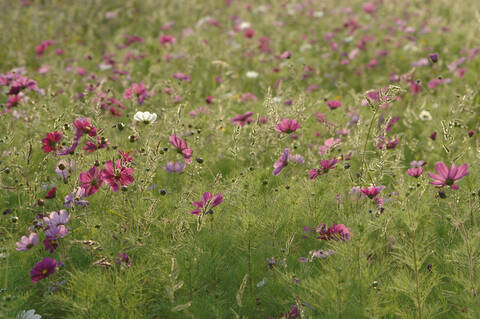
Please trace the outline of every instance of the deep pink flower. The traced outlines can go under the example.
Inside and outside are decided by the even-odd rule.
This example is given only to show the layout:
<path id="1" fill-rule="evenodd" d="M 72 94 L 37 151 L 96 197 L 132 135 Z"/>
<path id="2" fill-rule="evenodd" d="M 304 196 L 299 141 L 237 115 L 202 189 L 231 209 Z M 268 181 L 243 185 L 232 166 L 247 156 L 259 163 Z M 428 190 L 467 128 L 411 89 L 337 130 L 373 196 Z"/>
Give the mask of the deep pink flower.
<path id="1" fill-rule="evenodd" d="M 38 262 L 30 272 L 30 276 L 32 281 L 36 283 L 40 280 L 46 278 L 55 272 L 57 264 L 57 261 L 48 257 L 45 257 L 42 261 Z"/>
<path id="2" fill-rule="evenodd" d="M 39 241 L 39 238 L 37 234 L 35 233 L 30 233 L 30 234 L 27 238 L 26 236 L 22 236 L 20 241 L 16 243 L 17 248 L 15 249 L 18 251 L 24 251 L 28 250 L 33 247 L 37 245 Z"/>
<path id="3" fill-rule="evenodd" d="M 56 153 L 60 148 L 60 147 L 59 143 L 62 138 L 62 134 L 57 131 L 49 133 L 47 133 L 45 138 L 42 139 L 42 145 L 43 143 L 42 150 L 47 154 L 51 152 Z"/>
<path id="4" fill-rule="evenodd" d="M 435 165 L 435 169 L 438 174 L 431 173 L 427 173 L 433 181 L 429 183 L 438 187 L 449 186 L 452 190 L 456 190 L 460 187 L 455 183 L 461 179 L 465 176 L 469 174 L 468 170 L 469 166 L 468 164 L 464 164 L 459 166 L 454 165 L 453 163 L 449 169 L 443 162 L 437 162 Z"/>
<path id="5" fill-rule="evenodd" d="M 223 198 L 221 193 L 217 193 L 214 198 L 212 195 L 213 194 L 209 192 L 205 192 L 202 197 L 201 201 L 195 201 L 193 202 L 193 206 L 197 207 L 197 209 L 191 210 L 189 214 L 198 215 L 201 213 L 204 214 L 210 213 L 211 215 L 213 212 L 211 209 L 217 206 L 223 202 Z"/>
<path id="6" fill-rule="evenodd" d="M 124 163 L 119 159 L 115 161 L 115 167 L 112 160 L 105 163 L 105 169 L 102 170 L 101 175 L 103 181 L 110 186 L 111 191 L 118 191 L 120 188 L 120 186 L 127 186 L 132 183 L 134 179 L 132 175 L 134 171 L 134 168 L 124 166 Z"/>
<path id="7" fill-rule="evenodd" d="M 173 78 L 184 81 L 189 82 L 191 81 L 191 77 L 190 76 L 183 73 L 179 71 L 177 72 L 172 75 Z"/>
<path id="8" fill-rule="evenodd" d="M 342 105 L 341 101 L 335 100 L 331 100 L 327 102 L 328 107 L 333 110 L 334 109 L 336 109 L 342 106 Z"/>
<path id="9" fill-rule="evenodd" d="M 371 186 L 363 188 L 360 189 L 360 192 L 365 196 L 371 199 L 373 199 L 386 187 L 382 186 L 377 186 L 371 185 Z"/>
<path id="10" fill-rule="evenodd" d="M 279 57 L 279 58 L 284 59 L 290 59 L 292 55 L 293 54 L 289 51 L 286 51 L 282 53 Z"/>
<path id="11" fill-rule="evenodd" d="M 92 137 L 93 137 L 97 135 L 97 129 L 90 123 L 90 119 L 86 118 L 77 118 L 73 123 L 73 124 L 77 131 L 76 130 L 76 135 L 79 139 L 83 134 L 87 134 Z"/>
<path id="12" fill-rule="evenodd" d="M 175 147 L 176 147 L 178 153 L 182 154 L 184 158 L 187 163 L 191 163 L 191 158 L 193 154 L 193 150 L 189 148 L 188 147 L 186 141 L 183 140 L 179 138 L 174 134 L 170 136 L 170 143 Z"/>
<path id="13" fill-rule="evenodd" d="M 38 58 L 40 58 L 43 54 L 44 52 L 47 48 L 55 43 L 55 41 L 51 40 L 45 40 L 47 41 L 43 41 L 42 43 L 35 47 L 35 50 Z"/>
<path id="14" fill-rule="evenodd" d="M 232 118 L 231 120 L 234 125 L 239 125 L 243 127 L 244 126 L 253 122 L 253 119 L 251 118 L 253 114 L 253 112 L 247 112 L 244 114 L 239 114 Z"/>
<path id="15" fill-rule="evenodd" d="M 311 169 L 309 172 L 310 179 L 312 180 L 326 173 L 328 173 L 328 171 L 335 168 L 335 164 L 338 163 L 338 159 L 336 158 L 335 158 L 331 160 L 323 160 L 320 162 L 321 168 L 315 169 Z"/>
<path id="16" fill-rule="evenodd" d="M 161 45 L 163 46 L 170 45 L 174 45 L 176 42 L 176 38 L 171 35 L 161 35 L 163 36 L 159 36 L 158 40 Z"/>
<path id="17" fill-rule="evenodd" d="M 144 100 L 152 95 L 151 92 L 148 92 L 146 86 L 141 82 L 139 83 L 132 83 L 129 88 L 125 89 L 123 97 L 126 99 L 129 99 L 136 98 L 139 106 L 143 104 Z"/>
<path id="18" fill-rule="evenodd" d="M 275 127 L 277 131 L 289 134 L 294 132 L 298 130 L 300 127 L 300 123 L 298 122 L 294 119 L 283 119 Z"/>
<path id="19" fill-rule="evenodd" d="M 56 193 L 57 189 L 56 187 L 52 187 L 49 191 L 48 189 L 47 195 L 43 198 L 47 199 L 51 199 L 56 197 Z"/>
<path id="20" fill-rule="evenodd" d="M 348 228 L 343 224 L 335 224 L 335 222 L 332 226 L 327 228 L 326 224 L 323 223 L 316 227 L 315 226 L 315 231 L 318 235 L 317 239 L 326 240 L 339 240 L 346 241 L 350 239 L 350 229 Z"/>
<path id="21" fill-rule="evenodd" d="M 6 108 L 9 109 L 16 106 L 20 103 L 21 99 L 21 95 L 20 94 L 18 95 L 9 95 L 7 99 Z"/>
<path id="22" fill-rule="evenodd" d="M 79 178 L 80 182 L 82 183 L 81 187 L 86 190 L 85 191 L 85 197 L 89 196 L 96 193 L 101 186 L 102 186 L 104 181 L 101 177 L 101 171 L 99 167 L 93 166 L 89 171 L 80 173 Z"/>

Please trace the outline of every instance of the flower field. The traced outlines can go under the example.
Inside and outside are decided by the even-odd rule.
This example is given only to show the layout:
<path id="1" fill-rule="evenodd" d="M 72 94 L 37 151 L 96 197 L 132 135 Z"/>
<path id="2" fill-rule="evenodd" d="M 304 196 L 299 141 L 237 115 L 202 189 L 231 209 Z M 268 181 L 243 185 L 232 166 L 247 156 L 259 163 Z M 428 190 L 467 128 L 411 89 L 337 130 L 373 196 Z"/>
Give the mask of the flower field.
<path id="1" fill-rule="evenodd" d="M 480 39 L 478 35 L 480 4 L 477 0 L 306 0 L 298 1 L 184 0 L 172 1 L 150 0 L 12 0 L 0 2 L 0 251 L 0 318 L 401 318 L 480 318 L 480 137 Z"/>

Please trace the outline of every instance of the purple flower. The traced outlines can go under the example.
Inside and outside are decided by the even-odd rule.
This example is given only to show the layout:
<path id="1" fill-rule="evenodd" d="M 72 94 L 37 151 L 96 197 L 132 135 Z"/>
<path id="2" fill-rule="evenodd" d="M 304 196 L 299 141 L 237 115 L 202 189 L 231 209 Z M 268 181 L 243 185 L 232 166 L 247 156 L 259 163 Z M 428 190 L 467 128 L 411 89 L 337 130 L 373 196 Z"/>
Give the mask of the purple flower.
<path id="1" fill-rule="evenodd" d="M 22 236 L 20 241 L 16 243 L 17 247 L 16 250 L 19 251 L 24 251 L 28 250 L 33 247 L 37 245 L 39 241 L 39 238 L 37 234 L 35 233 L 30 233 L 29 237 L 23 236 Z"/>
<path id="2" fill-rule="evenodd" d="M 253 122 L 253 119 L 251 118 L 253 114 L 253 112 L 247 112 L 244 114 L 239 114 L 232 118 L 231 120 L 234 125 L 239 125 L 243 127 L 244 126 Z"/>
<path id="3" fill-rule="evenodd" d="M 55 169 L 56 173 L 61 177 L 64 179 L 68 178 L 73 171 L 74 173 L 76 165 L 74 161 L 72 161 L 62 160 L 64 159 L 60 160 Z"/>
<path id="4" fill-rule="evenodd" d="M 294 155 L 290 154 L 290 149 L 286 148 L 283 152 L 281 156 L 274 164 L 273 176 L 277 176 L 282 171 L 285 166 L 287 166 L 289 161 L 291 162 L 295 162 L 301 164 L 304 162 L 304 158 L 300 155 L 298 154 Z"/>
<path id="5" fill-rule="evenodd" d="M 183 171 L 183 170 L 186 166 L 186 164 L 178 161 L 177 162 L 173 162 L 171 161 L 166 164 L 168 165 L 163 166 L 164 169 L 169 172 L 176 173 Z"/>
<path id="6" fill-rule="evenodd" d="M 452 190 L 456 190 L 460 187 L 455 183 L 465 176 L 469 174 L 468 170 L 469 166 L 468 164 L 464 164 L 459 166 L 454 165 L 453 163 L 449 169 L 443 162 L 437 162 L 435 165 L 435 169 L 438 174 L 431 173 L 427 173 L 433 181 L 429 183 L 438 187 L 449 186 Z"/>
<path id="7" fill-rule="evenodd" d="M 210 210 L 223 202 L 223 198 L 221 193 L 217 193 L 214 198 L 212 195 L 213 194 L 209 192 L 205 192 L 202 197 L 201 201 L 195 201 L 193 202 L 193 206 L 197 207 L 197 209 L 191 210 L 189 214 L 198 215 L 201 213 L 205 214 L 208 213 L 212 213 L 214 212 Z"/>
<path id="8" fill-rule="evenodd" d="M 48 257 L 45 257 L 42 261 L 38 262 L 30 272 L 30 275 L 32 282 L 36 283 L 40 280 L 46 278 L 55 272 L 57 264 L 57 261 Z"/>
<path id="9" fill-rule="evenodd" d="M 89 205 L 89 202 L 81 199 L 85 194 L 85 189 L 80 187 L 76 188 L 74 191 L 68 195 L 65 196 L 64 200 L 64 204 L 66 208 L 70 208 L 73 206 L 72 205 L 85 207 L 85 206 Z"/>

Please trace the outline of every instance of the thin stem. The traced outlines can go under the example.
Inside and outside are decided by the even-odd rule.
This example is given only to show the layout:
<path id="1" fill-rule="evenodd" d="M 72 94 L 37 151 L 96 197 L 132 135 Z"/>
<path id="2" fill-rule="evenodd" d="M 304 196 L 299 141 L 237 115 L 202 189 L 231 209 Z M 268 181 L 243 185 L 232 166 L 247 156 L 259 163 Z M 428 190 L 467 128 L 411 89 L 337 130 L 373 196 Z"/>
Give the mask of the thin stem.
<path id="1" fill-rule="evenodd" d="M 417 262 L 416 245 L 416 241 L 415 230 L 412 234 L 413 252 L 414 264 L 416 287 L 417 308 L 418 310 L 418 318 L 421 319 L 422 317 L 422 305 L 420 293 L 419 288 L 419 271 Z"/>
<path id="2" fill-rule="evenodd" d="M 364 145 L 363 149 L 362 158 L 362 177 L 363 179 L 363 174 L 365 170 L 365 159 L 366 151 L 368 143 L 373 125 L 375 119 L 377 114 L 377 110 L 375 107 L 375 110 L 370 122 L 367 134 Z"/>

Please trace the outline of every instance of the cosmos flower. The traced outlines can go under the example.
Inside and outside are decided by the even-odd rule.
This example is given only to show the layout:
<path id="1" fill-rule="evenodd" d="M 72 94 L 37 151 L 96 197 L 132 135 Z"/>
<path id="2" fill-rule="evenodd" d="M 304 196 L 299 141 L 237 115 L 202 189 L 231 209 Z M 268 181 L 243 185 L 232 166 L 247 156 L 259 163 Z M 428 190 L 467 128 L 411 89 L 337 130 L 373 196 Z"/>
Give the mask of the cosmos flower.
<path id="1" fill-rule="evenodd" d="M 144 100 L 152 95 L 149 91 L 148 93 L 146 86 L 141 82 L 139 83 L 132 83 L 129 88 L 127 88 L 124 92 L 123 96 L 125 99 L 129 99 L 136 98 L 139 106 L 143 104 Z"/>
<path id="2" fill-rule="evenodd" d="M 34 233 L 30 233 L 28 237 L 24 236 L 22 236 L 20 241 L 16 243 L 17 248 L 15 249 L 18 251 L 25 251 L 30 249 L 38 244 L 39 240 L 38 234 Z"/>
<path id="3" fill-rule="evenodd" d="M 327 106 L 332 110 L 336 109 L 342 106 L 342 105 L 341 101 L 335 100 L 331 100 L 327 102 Z"/>
<path id="4" fill-rule="evenodd" d="M 282 171 L 284 167 L 288 165 L 288 162 L 295 162 L 301 164 L 305 163 L 304 162 L 304 157 L 298 154 L 293 155 L 290 153 L 290 149 L 286 148 L 279 159 L 274 164 L 273 176 L 277 176 Z"/>
<path id="5" fill-rule="evenodd" d="M 168 165 L 163 166 L 164 169 L 169 172 L 176 173 L 183 171 L 183 170 L 186 166 L 186 164 L 178 161 L 176 162 L 171 161 L 166 164 Z"/>
<path id="6" fill-rule="evenodd" d="M 464 164 L 459 166 L 454 165 L 453 163 L 449 169 L 443 162 L 437 162 L 435 165 L 435 169 L 437 174 L 432 173 L 428 173 L 429 177 L 433 180 L 429 183 L 437 187 L 449 186 L 452 190 L 456 190 L 460 187 L 455 183 L 461 179 L 465 176 L 469 174 L 468 170 L 469 166 L 468 164 Z"/>
<path id="7" fill-rule="evenodd" d="M 350 229 L 348 228 L 343 224 L 338 224 L 334 223 L 331 227 L 327 227 L 327 225 L 323 223 L 315 227 L 315 233 L 317 234 L 317 238 L 323 240 L 339 240 L 346 241 L 350 239 Z"/>
<path id="8" fill-rule="evenodd" d="M 247 112 L 244 114 L 239 114 L 232 118 L 231 120 L 234 125 L 239 125 L 243 127 L 244 126 L 253 122 L 253 119 L 251 118 L 253 114 L 253 112 Z"/>
<path id="9" fill-rule="evenodd" d="M 407 171 L 408 175 L 412 176 L 413 177 L 417 178 L 422 175 L 423 171 L 423 170 L 421 166 L 419 167 L 413 167 L 408 169 Z"/>
<path id="10" fill-rule="evenodd" d="M 134 171 L 134 168 L 124 166 L 124 164 L 119 158 L 115 162 L 115 167 L 113 161 L 109 161 L 105 163 L 105 169 L 102 170 L 101 175 L 102 180 L 108 185 L 113 192 L 120 190 L 120 186 L 127 186 L 132 183 L 134 179 L 132 175 Z"/>
<path id="11" fill-rule="evenodd" d="M 258 78 L 259 74 L 258 72 L 254 71 L 250 71 L 246 72 L 246 77 L 251 79 Z"/>
<path id="12" fill-rule="evenodd" d="M 193 155 L 193 150 L 189 148 L 188 147 L 186 141 L 183 140 L 179 138 L 174 134 L 170 136 L 170 143 L 176 148 L 178 153 L 182 154 L 184 158 L 187 163 L 191 163 L 191 158 Z"/>
<path id="13" fill-rule="evenodd" d="M 155 122 L 157 118 L 157 114 L 155 113 L 151 113 L 147 111 L 148 112 L 137 112 L 134 116 L 134 120 L 138 122 L 142 122 L 145 124 L 149 124 Z"/>
<path id="14" fill-rule="evenodd" d="M 363 195 L 371 199 L 373 199 L 386 187 L 382 186 L 376 186 L 372 185 L 368 187 L 361 188 L 360 191 Z"/>
<path id="15" fill-rule="evenodd" d="M 47 257 L 45 257 L 42 261 L 38 262 L 30 272 L 30 275 L 32 282 L 36 283 L 40 280 L 46 278 L 55 272 L 57 264 L 57 261 L 51 258 Z"/>
<path id="16" fill-rule="evenodd" d="M 58 175 L 64 179 L 68 178 L 69 177 L 71 173 L 75 171 L 76 165 L 75 161 L 71 160 L 70 161 L 64 160 L 62 160 L 64 159 L 60 160 L 55 169 L 55 171 Z"/>
<path id="17" fill-rule="evenodd" d="M 90 204 L 88 203 L 90 202 L 80 199 L 85 196 L 85 189 L 81 187 L 79 187 L 75 189 L 70 194 L 65 196 L 64 201 L 64 205 L 66 208 L 70 208 L 74 205 L 84 207 Z"/>
<path id="18" fill-rule="evenodd" d="M 210 213 L 211 214 L 213 213 L 212 208 L 216 207 L 217 206 L 223 202 L 223 198 L 221 193 L 217 193 L 214 198 L 212 195 L 213 194 L 209 192 L 205 192 L 202 197 L 201 201 L 195 201 L 193 202 L 193 206 L 197 207 L 197 208 L 190 211 L 190 214 L 197 215 Z"/>
<path id="19" fill-rule="evenodd" d="M 42 139 L 42 150 L 47 154 L 51 152 L 56 153 L 60 148 L 60 143 L 59 143 L 62 138 L 62 134 L 57 131 L 49 133 L 47 133 L 45 138 Z"/>
<path id="20" fill-rule="evenodd" d="M 309 173 L 310 179 L 312 180 L 326 173 L 328 173 L 328 171 L 335 168 L 335 164 L 338 163 L 338 159 L 336 158 L 335 158 L 331 160 L 323 160 L 320 162 L 321 168 L 315 169 L 310 170 Z"/>
<path id="21" fill-rule="evenodd" d="M 290 119 L 284 118 L 286 119 L 282 119 L 276 126 L 275 129 L 280 132 L 282 132 L 288 134 L 295 132 L 300 128 L 300 123 L 298 122 L 294 119 Z"/>
<path id="22" fill-rule="evenodd" d="M 91 169 L 86 172 L 84 172 L 80 173 L 79 178 L 80 182 L 82 183 L 81 187 L 85 190 L 85 196 L 89 196 L 95 194 L 103 184 L 104 181 L 101 177 L 101 171 L 99 167 L 93 166 Z"/>

